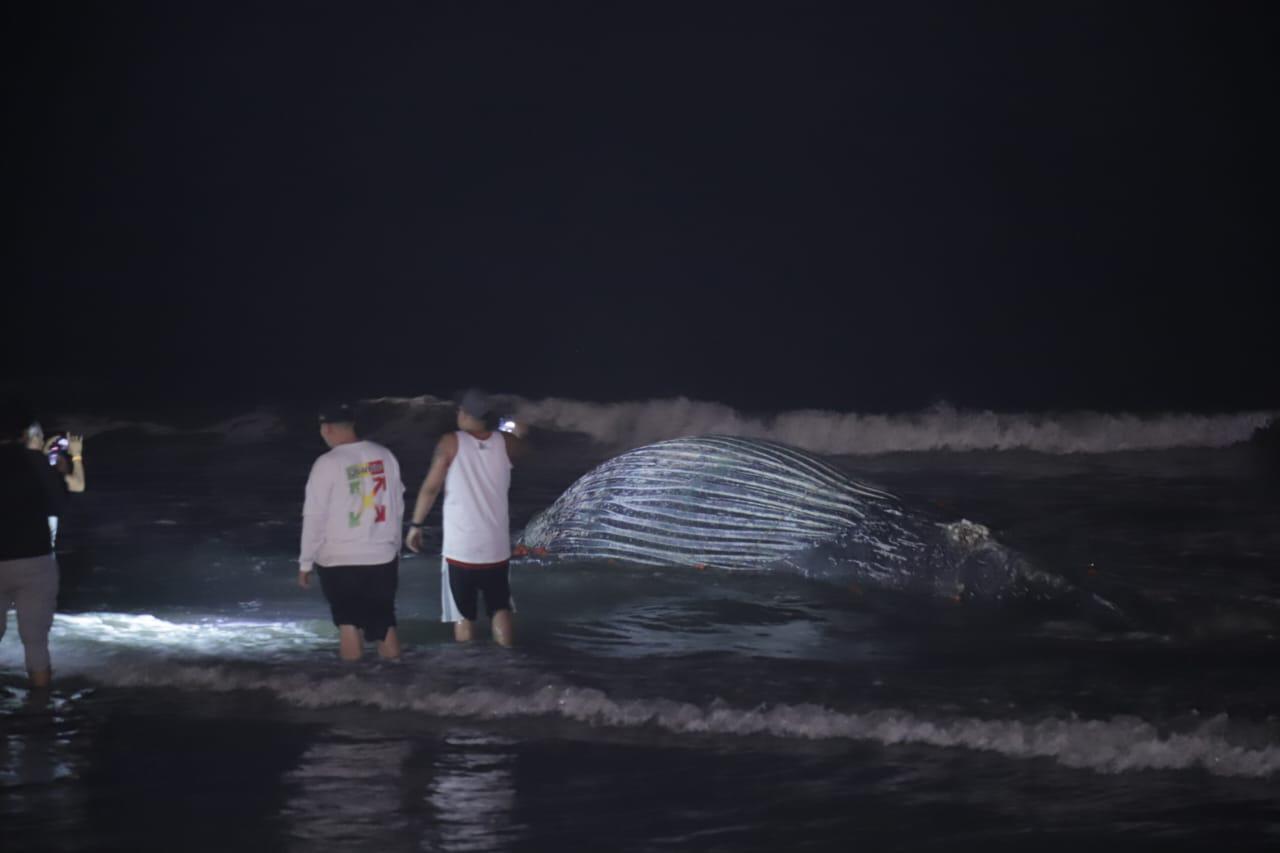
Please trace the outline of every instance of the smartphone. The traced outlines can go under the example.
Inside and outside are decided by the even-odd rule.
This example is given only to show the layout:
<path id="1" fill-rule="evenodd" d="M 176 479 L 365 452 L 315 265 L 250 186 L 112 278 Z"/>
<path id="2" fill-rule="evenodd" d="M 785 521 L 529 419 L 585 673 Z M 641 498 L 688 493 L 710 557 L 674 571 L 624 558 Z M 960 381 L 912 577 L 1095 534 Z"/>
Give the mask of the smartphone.
<path id="1" fill-rule="evenodd" d="M 69 445 L 69 439 L 65 436 L 58 436 L 55 440 L 49 451 L 48 456 L 50 465 L 56 465 L 58 458 L 61 453 L 65 452 Z"/>
<path id="2" fill-rule="evenodd" d="M 501 418 L 499 422 L 498 428 L 501 432 L 514 434 L 517 422 L 510 418 Z"/>

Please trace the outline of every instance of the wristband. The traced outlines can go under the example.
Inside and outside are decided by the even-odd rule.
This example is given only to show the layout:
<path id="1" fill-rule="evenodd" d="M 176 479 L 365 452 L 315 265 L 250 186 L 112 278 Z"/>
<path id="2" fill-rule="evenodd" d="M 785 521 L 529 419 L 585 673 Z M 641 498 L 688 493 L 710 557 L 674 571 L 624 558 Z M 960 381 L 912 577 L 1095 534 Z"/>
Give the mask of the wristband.
<path id="1" fill-rule="evenodd" d="M 408 526 L 411 528 L 421 529 L 425 527 L 425 523 L 415 523 L 411 522 Z"/>
<path id="2" fill-rule="evenodd" d="M 75 455 L 70 457 L 73 462 L 78 462 L 83 460 L 83 456 L 81 455 Z"/>

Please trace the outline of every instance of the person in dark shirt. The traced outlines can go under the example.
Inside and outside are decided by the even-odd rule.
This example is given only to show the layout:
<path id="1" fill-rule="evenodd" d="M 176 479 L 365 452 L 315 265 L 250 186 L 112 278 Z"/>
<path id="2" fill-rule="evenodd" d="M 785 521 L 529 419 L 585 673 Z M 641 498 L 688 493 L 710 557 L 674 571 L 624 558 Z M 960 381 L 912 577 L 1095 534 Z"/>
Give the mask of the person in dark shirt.
<path id="1" fill-rule="evenodd" d="M 23 645 L 27 671 L 33 687 L 42 688 L 49 686 L 52 674 L 48 645 L 58 588 L 58 569 L 54 558 L 48 518 L 61 514 L 65 491 L 62 479 L 43 453 L 26 446 L 40 429 L 34 419 L 13 411 L 0 414 L 0 640 L 5 633 L 8 609 L 12 606 L 17 611 L 19 634 Z"/>
<path id="2" fill-rule="evenodd" d="M 63 483 L 66 493 L 81 493 L 85 491 L 86 483 L 83 461 L 83 436 L 72 434 L 55 434 L 47 439 L 39 424 L 33 424 L 26 429 L 26 445 L 29 449 L 39 451 L 45 455 Z M 55 515 L 48 518 L 52 543 L 56 549 L 59 526 L 59 517 Z"/>

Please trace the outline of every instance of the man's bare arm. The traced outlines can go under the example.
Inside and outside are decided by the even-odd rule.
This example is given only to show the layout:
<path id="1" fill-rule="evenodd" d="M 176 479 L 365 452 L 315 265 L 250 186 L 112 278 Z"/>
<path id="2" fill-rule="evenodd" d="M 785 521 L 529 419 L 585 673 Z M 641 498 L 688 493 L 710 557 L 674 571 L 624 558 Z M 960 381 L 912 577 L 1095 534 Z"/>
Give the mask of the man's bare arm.
<path id="1" fill-rule="evenodd" d="M 65 473 L 64 479 L 69 492 L 76 493 L 83 493 L 86 487 L 85 472 L 83 464 L 83 435 L 67 434 L 68 442 L 67 453 L 70 459 L 70 470 Z"/>
<path id="2" fill-rule="evenodd" d="M 441 437 L 436 447 L 428 473 L 419 491 L 411 518 L 412 525 L 421 525 L 429 514 L 444 485 L 448 469 L 457 453 L 457 438 L 455 434 L 450 433 Z M 421 552 L 422 530 L 420 526 L 412 526 L 405 541 L 408 548 L 415 553 Z"/>
<path id="3" fill-rule="evenodd" d="M 504 433 L 504 438 L 508 457 L 513 463 L 521 460 L 528 455 L 529 450 L 528 441 L 522 433 Z"/>

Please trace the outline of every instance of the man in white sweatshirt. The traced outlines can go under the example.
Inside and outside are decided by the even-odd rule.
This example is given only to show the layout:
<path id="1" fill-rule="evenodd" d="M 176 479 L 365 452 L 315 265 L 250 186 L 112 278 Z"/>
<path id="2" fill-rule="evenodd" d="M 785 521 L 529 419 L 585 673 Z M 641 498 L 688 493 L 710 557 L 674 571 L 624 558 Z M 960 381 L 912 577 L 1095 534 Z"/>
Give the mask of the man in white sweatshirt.
<path id="1" fill-rule="evenodd" d="M 340 658 L 350 661 L 361 659 L 365 640 L 376 640 L 379 656 L 395 660 L 400 655 L 394 606 L 403 515 L 403 488 L 398 461 L 386 447 L 358 438 L 352 407 L 341 403 L 320 413 L 320 435 L 331 449 L 314 462 L 306 487 L 298 582 L 306 590 L 313 572 L 319 575 L 321 587 L 340 633 Z"/>

